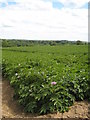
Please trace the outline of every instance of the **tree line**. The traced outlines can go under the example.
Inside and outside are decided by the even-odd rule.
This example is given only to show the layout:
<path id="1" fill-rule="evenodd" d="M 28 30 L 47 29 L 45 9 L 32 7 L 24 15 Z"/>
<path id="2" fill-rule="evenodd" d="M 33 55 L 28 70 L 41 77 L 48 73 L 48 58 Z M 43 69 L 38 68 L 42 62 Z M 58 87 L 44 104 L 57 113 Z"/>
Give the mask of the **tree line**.
<path id="1" fill-rule="evenodd" d="M 83 42 L 79 40 L 75 41 L 61 40 L 54 40 L 56 41 L 50 40 L 19 40 L 11 39 L 13 40 L 4 39 L 0 39 L 1 42 L 2 40 L 2 47 L 12 47 L 17 46 L 18 47 L 23 46 L 27 46 L 40 45 L 48 45 L 52 46 L 59 45 L 63 45 L 68 44 L 66 45 L 70 44 L 74 45 L 72 44 L 81 45 L 89 44 L 87 42 Z"/>

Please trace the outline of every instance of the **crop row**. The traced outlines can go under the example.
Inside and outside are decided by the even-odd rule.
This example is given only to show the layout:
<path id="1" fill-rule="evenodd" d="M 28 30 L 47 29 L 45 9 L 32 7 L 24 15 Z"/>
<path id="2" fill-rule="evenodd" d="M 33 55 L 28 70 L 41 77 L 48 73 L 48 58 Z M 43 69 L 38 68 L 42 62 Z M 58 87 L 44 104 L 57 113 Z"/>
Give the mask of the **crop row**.
<path id="1" fill-rule="evenodd" d="M 35 56 L 38 54 L 34 53 L 33 52 L 34 59 L 27 58 L 20 63 L 20 61 L 11 63 L 11 59 L 7 58 L 6 59 L 4 55 L 4 58 L 2 62 L 2 68 L 3 76 L 10 80 L 10 84 L 14 87 L 15 93 L 15 95 L 14 96 L 23 107 L 23 109 L 27 112 L 43 114 L 47 113 L 51 113 L 56 111 L 63 112 L 68 111 L 70 106 L 73 105 L 74 101 L 82 100 L 87 99 L 89 100 L 90 98 L 90 81 L 88 77 L 89 72 L 88 69 L 89 62 L 88 61 L 87 53 L 83 52 L 82 54 L 74 54 L 60 55 L 56 57 L 49 53 L 46 55 L 50 54 L 51 57 L 52 55 L 52 59 L 48 57 L 47 60 L 42 58 L 42 56 L 38 59 L 37 60 Z M 15 56 L 18 56 L 14 53 L 16 52 L 13 52 Z M 26 54 L 25 52 L 23 55 Z M 12 54 L 11 54 L 12 56 L 14 55 Z"/>

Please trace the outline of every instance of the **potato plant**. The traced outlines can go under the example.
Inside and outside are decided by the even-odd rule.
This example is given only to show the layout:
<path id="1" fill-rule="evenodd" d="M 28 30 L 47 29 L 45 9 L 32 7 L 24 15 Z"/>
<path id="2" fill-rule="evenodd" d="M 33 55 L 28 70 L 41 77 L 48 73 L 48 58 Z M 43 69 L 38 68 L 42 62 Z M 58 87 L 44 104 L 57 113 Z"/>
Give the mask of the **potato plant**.
<path id="1" fill-rule="evenodd" d="M 71 45 L 67 46 L 49 46 L 45 45 L 47 46 L 40 46 L 24 47 L 16 48 L 18 47 L 10 48 L 3 48 L 3 54 L 2 67 L 3 77 L 7 78 L 10 82 L 11 86 L 13 86 L 15 91 L 15 95 L 14 96 L 23 107 L 23 108 L 26 112 L 43 114 L 57 112 L 57 111 L 62 112 L 68 111 L 70 106 L 73 105 L 74 101 L 78 101 L 88 99 L 89 101 L 90 97 L 90 81 L 88 75 L 89 75 L 88 64 L 89 66 L 88 55 L 88 47 L 84 45 L 82 46 Z"/>

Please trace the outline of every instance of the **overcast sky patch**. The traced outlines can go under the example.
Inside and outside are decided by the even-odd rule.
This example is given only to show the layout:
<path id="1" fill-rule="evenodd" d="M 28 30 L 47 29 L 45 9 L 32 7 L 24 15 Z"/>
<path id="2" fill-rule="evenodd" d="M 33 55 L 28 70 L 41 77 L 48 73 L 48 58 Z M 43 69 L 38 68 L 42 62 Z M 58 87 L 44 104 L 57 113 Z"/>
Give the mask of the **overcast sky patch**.
<path id="1" fill-rule="evenodd" d="M 77 40 L 79 39 L 84 41 L 88 41 L 88 0 L 45 0 L 0 0 L 0 38 L 5 38 L 20 39 L 35 39 L 40 40 L 44 39 L 51 40 L 61 40 L 65 39 L 70 40 Z"/>

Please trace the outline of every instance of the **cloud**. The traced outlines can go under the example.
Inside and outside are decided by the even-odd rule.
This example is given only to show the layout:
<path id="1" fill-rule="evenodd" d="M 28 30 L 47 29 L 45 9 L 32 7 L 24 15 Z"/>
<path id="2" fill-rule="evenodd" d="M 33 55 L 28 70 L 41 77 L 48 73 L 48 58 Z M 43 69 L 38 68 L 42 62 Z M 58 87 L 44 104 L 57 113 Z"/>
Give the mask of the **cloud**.
<path id="1" fill-rule="evenodd" d="M 80 5 L 79 4 L 77 0 L 74 1 L 74 2 L 71 0 L 62 0 L 58 0 L 54 1 L 50 0 L 44 1 L 46 0 L 0 0 L 0 2 L 4 2 L 8 6 L 3 8 L 1 6 L 0 11 L 0 17 L 1 15 L 0 22 L 0 37 L 3 38 L 9 38 L 28 39 L 49 39 L 58 40 L 62 39 L 77 40 L 77 39 L 84 40 L 88 40 L 88 10 L 84 8 L 81 9 L 80 7 L 84 5 L 87 1 L 85 3 L 85 0 L 81 0 Z M 57 7 L 53 7 L 53 2 L 57 2 L 56 1 L 61 3 L 65 6 L 57 10 Z M 69 7 L 72 3 L 74 7 Z M 10 4 L 11 1 L 11 6 Z"/>

